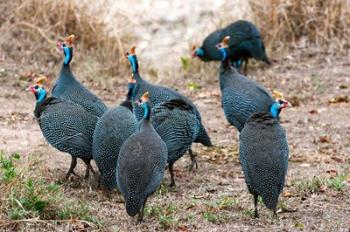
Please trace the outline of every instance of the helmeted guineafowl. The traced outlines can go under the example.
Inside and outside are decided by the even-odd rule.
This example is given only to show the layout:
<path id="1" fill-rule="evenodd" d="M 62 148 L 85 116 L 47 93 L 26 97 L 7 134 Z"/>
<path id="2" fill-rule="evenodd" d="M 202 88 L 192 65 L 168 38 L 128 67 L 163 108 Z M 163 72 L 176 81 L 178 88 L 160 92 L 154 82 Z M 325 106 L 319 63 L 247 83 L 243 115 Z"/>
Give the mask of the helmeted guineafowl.
<path id="1" fill-rule="evenodd" d="M 148 197 L 159 187 L 162 182 L 167 161 L 167 148 L 164 142 L 153 127 L 150 118 L 150 106 L 148 96 L 148 91 L 142 97 L 140 103 L 141 106 L 144 110 L 144 117 L 140 124 L 139 131 L 130 136 L 121 147 L 118 159 L 116 171 L 116 177 L 118 189 L 124 197 L 126 210 L 129 216 L 134 216 L 138 213 L 138 220 L 142 221 L 146 202 Z"/>
<path id="2" fill-rule="evenodd" d="M 222 97 L 222 105 L 226 117 L 229 123 L 234 126 L 240 131 L 242 130 L 246 121 L 253 113 L 267 111 L 274 100 L 265 88 L 256 82 L 239 73 L 235 68 L 231 66 L 228 54 L 228 38 L 225 37 L 219 49 L 222 57 L 219 76 L 220 80 L 220 86 Z"/>
<path id="3" fill-rule="evenodd" d="M 45 139 L 54 147 L 60 151 L 68 153 L 72 156 L 71 166 L 66 176 L 67 180 L 71 173 L 75 175 L 74 170 L 77 163 L 77 157 L 83 160 L 87 166 L 85 178 L 87 178 L 90 170 L 95 174 L 95 173 L 90 164 L 92 157 L 91 146 L 92 148 L 92 137 L 98 117 L 85 110 L 83 107 L 71 101 L 58 98 L 52 96 L 48 97 L 45 89 L 42 86 L 37 85 L 27 88 L 32 92 L 33 92 L 37 100 L 34 114 L 38 122 Z"/>
<path id="4" fill-rule="evenodd" d="M 64 55 L 64 59 L 62 67 L 58 78 L 52 90 L 52 96 L 61 98 L 65 100 L 69 100 L 74 102 L 84 107 L 86 110 L 99 117 L 104 113 L 107 109 L 106 105 L 96 96 L 86 88 L 78 81 L 75 78 L 70 68 L 70 63 L 73 57 L 73 49 L 72 44 L 74 40 L 74 35 L 70 35 L 64 42 L 59 42 L 58 46 L 62 50 Z"/>
<path id="5" fill-rule="evenodd" d="M 139 68 L 137 58 L 135 51 L 135 47 L 132 47 L 130 53 L 127 53 L 127 57 L 131 65 L 132 70 L 134 77 L 136 81 L 136 87 L 133 93 L 133 99 L 139 99 L 143 93 L 147 91 L 150 93 L 150 101 L 149 103 L 152 108 L 157 104 L 174 99 L 180 99 L 184 101 L 184 102 L 192 107 L 194 112 L 195 112 L 196 116 L 200 123 L 200 127 L 198 135 L 194 142 L 200 143 L 206 146 L 213 146 L 207 132 L 203 125 L 201 121 L 201 117 L 199 112 L 195 105 L 187 98 L 174 90 L 165 87 L 154 85 L 144 80 L 139 73 Z M 142 111 L 139 107 L 135 106 L 134 109 L 136 115 L 139 120 L 142 118 Z"/>
<path id="6" fill-rule="evenodd" d="M 257 200 L 260 195 L 267 208 L 272 209 L 276 217 L 276 209 L 279 195 L 283 189 L 288 166 L 288 161 L 289 153 L 285 130 L 280 124 L 277 118 L 281 110 L 282 109 L 290 105 L 287 101 L 278 98 L 270 107 L 269 112 L 261 112 L 253 114 L 248 120 L 240 134 L 240 140 L 239 151 L 240 161 L 244 174 L 246 183 L 249 191 L 254 197 L 255 213 L 255 217 L 258 217 Z"/>
<path id="7" fill-rule="evenodd" d="M 221 29 L 217 30 L 208 35 L 203 42 L 202 46 L 197 49 L 194 45 L 192 49 L 193 51 L 192 55 L 199 57 L 203 61 L 217 61 L 221 60 L 221 55 L 215 47 L 225 36 L 230 36 L 231 38 L 229 43 L 230 59 L 235 65 L 239 70 L 244 60 L 245 62 L 244 74 L 247 70 L 248 59 L 252 57 L 258 60 L 261 60 L 268 64 L 271 64 L 266 54 L 264 44 L 260 36 L 260 32 L 254 24 L 248 21 L 244 20 L 239 20 Z"/>
<path id="8" fill-rule="evenodd" d="M 151 111 L 152 123 L 157 132 L 167 145 L 168 155 L 169 170 L 171 177 L 171 181 L 170 186 L 175 186 L 175 183 L 173 171 L 173 164 L 184 155 L 186 151 L 189 151 L 191 157 L 192 163 L 189 170 L 192 170 L 193 166 L 197 165 L 194 154 L 191 149 L 192 144 L 198 135 L 200 126 L 200 122 L 197 118 L 192 106 L 180 99 L 174 99 L 155 105 Z"/>
<path id="9" fill-rule="evenodd" d="M 117 185 L 115 177 L 115 173 L 119 152 L 122 145 L 130 135 L 136 131 L 138 125 L 138 121 L 133 113 L 131 99 L 132 91 L 136 82 L 132 79 L 128 82 L 128 91 L 126 99 L 118 106 L 108 110 L 98 119 L 94 133 L 92 149 L 93 157 L 101 173 L 100 182 L 101 185 L 109 190 L 114 189 Z"/>

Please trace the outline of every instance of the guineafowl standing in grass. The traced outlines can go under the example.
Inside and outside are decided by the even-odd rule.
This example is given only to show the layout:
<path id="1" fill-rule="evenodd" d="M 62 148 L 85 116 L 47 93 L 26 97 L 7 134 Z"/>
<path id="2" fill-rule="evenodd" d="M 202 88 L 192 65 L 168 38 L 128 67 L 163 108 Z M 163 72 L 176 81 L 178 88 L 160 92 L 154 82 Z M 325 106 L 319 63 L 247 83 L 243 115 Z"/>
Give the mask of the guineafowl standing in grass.
<path id="1" fill-rule="evenodd" d="M 77 157 L 83 160 L 87 166 L 85 177 L 89 177 L 89 169 L 95 174 L 95 173 L 90 164 L 92 157 L 91 146 L 92 148 L 92 139 L 93 133 L 98 117 L 85 110 L 83 107 L 71 101 L 58 98 L 52 96 L 48 97 L 45 89 L 42 86 L 36 85 L 28 88 L 35 96 L 37 101 L 34 113 L 45 139 L 54 147 L 60 151 L 68 153 L 72 156 L 71 166 L 66 176 L 67 180 L 71 174 L 76 175 L 74 171 L 77 164 Z"/>
<path id="2" fill-rule="evenodd" d="M 128 215 L 132 217 L 138 214 L 138 220 L 143 221 L 144 210 L 147 199 L 160 185 L 163 179 L 165 169 L 167 162 L 167 148 L 164 142 L 153 127 L 150 118 L 150 105 L 148 91 L 142 97 L 139 104 L 140 104 L 144 111 L 144 115 L 140 125 L 139 131 L 130 136 L 121 147 L 117 163 L 116 174 L 117 185 L 125 200 L 125 205 Z"/>
<path id="3" fill-rule="evenodd" d="M 244 20 L 239 20 L 221 29 L 217 30 L 208 35 L 205 39 L 201 47 L 197 48 L 193 46 L 193 51 L 192 55 L 195 57 L 199 57 L 202 61 L 217 61 L 221 60 L 221 55 L 215 47 L 225 36 L 230 36 L 231 38 L 229 43 L 230 59 L 239 70 L 244 60 L 245 63 L 244 72 L 245 74 L 247 70 L 248 59 L 253 57 L 258 60 L 261 60 L 268 64 L 271 64 L 266 54 L 264 44 L 260 36 L 260 32 L 254 24 L 248 21 Z"/>
<path id="4" fill-rule="evenodd" d="M 174 163 L 184 155 L 186 151 L 189 151 L 192 163 L 191 162 L 190 170 L 192 170 L 193 166 L 197 164 L 195 157 L 191 149 L 192 144 L 198 135 L 200 127 L 200 122 L 197 118 L 192 106 L 180 99 L 174 99 L 155 105 L 151 112 L 152 118 L 152 123 L 155 129 L 167 145 L 168 153 L 169 173 L 170 171 L 171 180 L 170 187 L 175 186 L 175 182 L 173 168 Z"/>
<path id="5" fill-rule="evenodd" d="M 231 64 L 229 58 L 228 42 L 229 38 L 225 36 L 218 49 L 220 52 L 222 61 L 221 62 L 219 78 L 220 78 L 220 87 L 222 95 L 222 105 L 226 117 L 229 123 L 234 126 L 240 131 L 242 130 L 246 121 L 253 113 L 267 111 L 274 100 L 265 88 L 256 82 L 239 73 Z"/>
<path id="6" fill-rule="evenodd" d="M 138 121 L 133 113 L 131 99 L 132 91 L 136 83 L 132 78 L 128 84 L 128 92 L 125 100 L 118 106 L 108 110 L 98 119 L 94 133 L 92 149 L 93 157 L 101 173 L 100 182 L 101 185 L 109 190 L 114 189 L 117 185 L 115 177 L 115 173 L 119 152 L 121 147 L 128 137 L 136 131 L 138 125 Z"/>
<path id="7" fill-rule="evenodd" d="M 63 51 L 64 59 L 62 67 L 58 78 L 52 90 L 52 96 L 61 98 L 65 100 L 69 100 L 74 102 L 84 107 L 86 110 L 99 117 L 104 113 L 107 109 L 106 105 L 96 96 L 86 88 L 78 81 L 75 78 L 70 68 L 70 63 L 73 57 L 73 49 L 72 45 L 74 40 L 74 35 L 69 35 L 64 42 L 59 42 L 58 44 L 59 48 Z"/>
<path id="8" fill-rule="evenodd" d="M 282 192 L 285 183 L 285 179 L 288 167 L 288 159 L 289 155 L 288 146 L 285 130 L 280 124 L 277 118 L 282 109 L 290 105 L 288 102 L 282 99 L 277 99 L 270 107 L 269 112 L 261 112 L 253 114 L 247 121 L 243 129 L 240 134 L 240 138 L 239 153 L 240 161 L 244 174 L 246 183 L 249 191 L 254 197 L 255 213 L 255 217 L 258 217 L 258 211 L 257 206 L 258 196 L 261 196 L 263 201 L 267 208 L 272 209 L 275 217 L 279 194 Z"/>
<path id="9" fill-rule="evenodd" d="M 194 142 L 203 144 L 205 146 L 212 146 L 212 144 L 209 136 L 201 121 L 201 117 L 199 112 L 195 105 L 186 97 L 171 89 L 160 86 L 154 85 L 150 83 L 143 79 L 139 73 L 139 67 L 137 57 L 135 51 L 135 47 L 132 47 L 130 53 L 127 53 L 127 57 L 131 65 L 133 75 L 136 81 L 136 86 L 133 92 L 133 99 L 137 99 L 141 97 L 142 93 L 149 91 L 150 93 L 150 101 L 149 103 L 152 108 L 157 104 L 175 99 L 180 99 L 188 105 L 192 107 L 192 110 L 195 114 L 197 118 L 200 123 L 199 131 L 197 136 Z M 134 110 L 136 115 L 139 120 L 142 118 L 142 110 L 140 107 L 134 106 Z"/>

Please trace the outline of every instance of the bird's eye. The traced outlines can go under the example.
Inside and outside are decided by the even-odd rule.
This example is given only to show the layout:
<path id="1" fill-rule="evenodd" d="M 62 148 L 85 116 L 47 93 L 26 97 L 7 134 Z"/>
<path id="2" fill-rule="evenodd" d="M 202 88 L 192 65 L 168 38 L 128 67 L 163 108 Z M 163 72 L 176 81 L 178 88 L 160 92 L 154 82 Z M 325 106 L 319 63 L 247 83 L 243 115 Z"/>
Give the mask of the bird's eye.
<path id="1" fill-rule="evenodd" d="M 283 104 L 285 102 L 283 100 L 279 100 L 279 104 Z"/>
<path id="2" fill-rule="evenodd" d="M 37 89 L 39 88 L 38 85 L 35 85 L 34 88 Z"/>

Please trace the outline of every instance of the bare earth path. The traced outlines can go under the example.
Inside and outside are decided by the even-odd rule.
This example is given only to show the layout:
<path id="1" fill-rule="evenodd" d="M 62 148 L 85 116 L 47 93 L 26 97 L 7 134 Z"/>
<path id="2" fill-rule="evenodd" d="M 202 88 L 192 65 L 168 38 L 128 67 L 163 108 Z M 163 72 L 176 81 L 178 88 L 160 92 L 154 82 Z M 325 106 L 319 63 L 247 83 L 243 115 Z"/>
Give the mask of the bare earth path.
<path id="1" fill-rule="evenodd" d="M 246 189 L 237 154 L 237 133 L 227 122 L 222 112 L 217 77 L 205 77 L 197 82 L 201 85 L 201 89 L 191 91 L 181 84 L 172 85 L 194 100 L 202 113 L 204 123 L 207 127 L 216 148 L 208 149 L 198 145 L 193 148 L 197 154 L 199 169 L 189 173 L 186 168 L 189 162 L 188 155 L 175 164 L 177 185 L 176 189 L 168 189 L 169 175 L 167 174 L 161 191 L 149 200 L 145 223 L 139 225 L 128 217 L 122 202 L 116 203 L 117 197 L 116 192 L 110 199 L 100 192 L 91 189 L 88 182 L 80 178 L 73 178 L 64 184 L 66 196 L 77 195 L 89 200 L 91 206 L 99 219 L 103 221 L 101 230 L 106 231 L 152 231 L 166 228 L 175 231 L 256 231 L 296 231 L 300 230 L 333 231 L 350 231 L 350 178 L 341 192 L 328 186 L 313 193 L 303 186 L 315 176 L 330 179 L 332 173 L 350 175 L 350 62 L 346 57 L 337 59 L 319 57 L 304 63 L 292 57 L 264 70 L 252 71 L 250 77 L 261 82 L 268 88 L 278 88 L 297 106 L 282 112 L 282 120 L 288 136 L 291 156 L 287 185 L 281 200 L 284 212 L 280 213 L 278 220 L 272 221 L 270 212 L 261 206 L 261 218 L 256 220 L 251 218 L 252 200 Z M 15 66 L 7 65 L 0 70 L 0 149 L 7 153 L 18 152 L 25 156 L 32 154 L 41 158 L 48 171 L 47 177 L 54 180 L 62 179 L 69 166 L 69 156 L 56 151 L 45 142 L 33 117 L 34 97 L 24 91 L 25 83 L 19 81 Z M 110 89 L 93 89 L 111 106 L 119 102 L 126 91 L 122 83 Z M 157 207 L 168 210 L 166 214 L 173 218 L 174 223 L 166 227 L 154 212 Z M 180 81 L 163 79 L 161 83 L 169 85 Z M 79 163 L 78 175 L 83 176 L 83 165 Z"/>

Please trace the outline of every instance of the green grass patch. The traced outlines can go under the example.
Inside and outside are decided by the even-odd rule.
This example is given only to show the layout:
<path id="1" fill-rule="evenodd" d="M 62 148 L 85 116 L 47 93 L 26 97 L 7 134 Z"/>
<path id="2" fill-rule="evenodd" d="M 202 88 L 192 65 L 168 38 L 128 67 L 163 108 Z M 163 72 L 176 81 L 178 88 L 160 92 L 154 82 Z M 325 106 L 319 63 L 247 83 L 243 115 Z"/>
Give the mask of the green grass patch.
<path id="1" fill-rule="evenodd" d="M 156 206 L 146 207 L 145 210 L 145 215 L 149 217 L 153 217 L 158 219 L 160 227 L 164 229 L 168 229 L 173 227 L 177 225 L 178 221 L 175 217 L 177 210 L 177 208 L 175 204 L 167 204 L 169 205 L 161 206 Z"/>
<path id="2" fill-rule="evenodd" d="M 203 213 L 203 218 L 209 222 L 216 224 L 224 223 L 228 221 L 227 210 L 231 210 L 238 205 L 239 202 L 238 199 L 226 196 L 213 200 L 205 203 L 206 207 L 206 211 L 204 212 Z"/>
<path id="3" fill-rule="evenodd" d="M 347 181 L 348 176 L 344 174 L 342 174 L 333 178 L 327 179 L 325 180 L 326 186 L 330 188 L 337 191 L 341 191 L 345 188 L 346 184 L 346 179 Z"/>
<path id="4" fill-rule="evenodd" d="M 45 174 L 41 169 L 40 162 L 31 157 L 22 162 L 20 154 L 15 154 L 7 156 L 2 152 L 0 152 L 0 169 L 1 177 L 0 188 L 2 192 L 0 211 L 8 220 L 21 220 L 35 218 L 42 220 L 82 220 L 87 221 L 99 226 L 99 222 L 93 214 L 89 204 L 81 198 L 70 198 L 65 195 L 63 186 L 49 179 L 45 178 Z"/>
<path id="5" fill-rule="evenodd" d="M 341 174 L 334 177 L 328 178 L 317 177 L 313 177 L 313 179 L 309 180 L 300 180 L 292 181 L 292 186 L 293 186 L 297 187 L 298 191 L 305 192 L 313 193 L 322 192 L 326 190 L 327 188 L 330 189 L 337 191 L 343 191 L 346 186 L 346 181 L 348 177 L 348 176 L 344 174 Z"/>
<path id="6" fill-rule="evenodd" d="M 313 177 L 313 179 L 309 180 L 302 180 L 292 181 L 292 185 L 296 187 L 299 190 L 297 191 L 313 193 L 320 192 L 321 189 L 324 184 L 324 180 L 322 178 L 318 177 Z"/>

